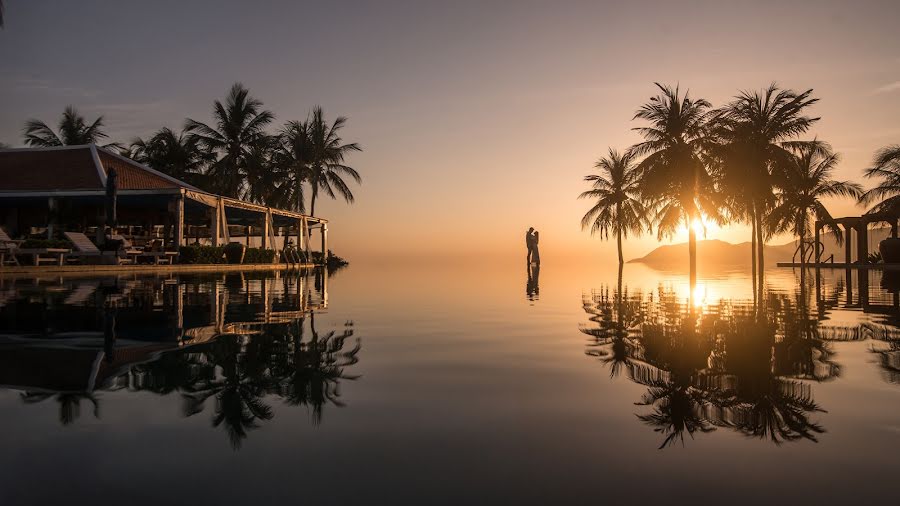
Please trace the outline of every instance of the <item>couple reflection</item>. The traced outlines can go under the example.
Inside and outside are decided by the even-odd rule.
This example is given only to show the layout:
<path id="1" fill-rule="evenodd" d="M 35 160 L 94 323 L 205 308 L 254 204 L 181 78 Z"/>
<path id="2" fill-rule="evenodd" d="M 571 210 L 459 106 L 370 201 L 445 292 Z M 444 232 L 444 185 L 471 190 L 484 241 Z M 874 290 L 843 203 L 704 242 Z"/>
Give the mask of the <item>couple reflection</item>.
<path id="1" fill-rule="evenodd" d="M 663 287 L 652 293 L 631 292 L 622 287 L 621 269 L 616 288 L 606 287 L 584 296 L 583 305 L 591 323 L 580 330 L 591 337 L 586 353 L 609 367 L 612 378 L 621 375 L 648 388 L 636 404 L 648 410 L 635 416 L 661 435 L 663 448 L 699 434 L 725 429 L 777 444 L 801 440 L 817 441 L 825 429 L 813 418 L 824 410 L 814 401 L 809 381 L 829 381 L 842 373 L 827 343 L 817 335 L 817 318 L 810 316 L 806 292 L 802 286 L 796 295 L 767 294 L 757 303 L 743 303 L 724 300 L 710 306 L 697 306 L 690 296 L 679 296 L 671 289 Z"/>
<path id="2" fill-rule="evenodd" d="M 530 301 L 535 301 L 539 299 L 539 284 L 540 264 L 528 263 L 526 266 L 527 283 L 526 281 L 526 298 Z"/>

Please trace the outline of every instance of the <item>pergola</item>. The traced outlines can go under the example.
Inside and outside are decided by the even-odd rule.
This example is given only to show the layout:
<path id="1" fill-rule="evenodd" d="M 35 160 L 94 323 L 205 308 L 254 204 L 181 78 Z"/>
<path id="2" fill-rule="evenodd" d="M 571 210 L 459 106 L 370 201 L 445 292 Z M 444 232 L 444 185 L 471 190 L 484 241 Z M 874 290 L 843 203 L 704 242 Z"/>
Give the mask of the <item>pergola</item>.
<path id="1" fill-rule="evenodd" d="M 860 216 L 838 218 L 834 220 L 839 226 L 843 227 L 845 234 L 845 261 L 847 265 L 851 264 L 852 243 L 851 239 L 852 231 L 856 230 L 857 260 L 864 264 L 869 255 L 868 244 L 868 228 L 870 224 L 884 222 L 890 225 L 892 238 L 898 238 L 898 221 L 900 217 L 897 213 L 873 213 Z M 827 223 L 817 219 L 814 230 L 815 264 L 820 264 L 822 250 L 819 246 L 821 231 Z"/>
<path id="2" fill-rule="evenodd" d="M 278 249 L 279 236 L 283 246 L 294 236 L 299 250 L 310 251 L 312 232 L 319 231 L 323 260 L 327 254 L 328 221 L 320 218 L 210 193 L 98 146 L 90 145 L 0 150 L 0 225 L 18 235 L 32 227 L 47 227 L 47 236 L 52 236 L 56 227 L 80 230 L 104 225 L 104 206 L 106 202 L 106 188 L 110 171 L 115 170 L 116 176 L 118 221 L 121 226 L 143 226 L 156 229 L 162 225 L 164 245 L 176 247 L 203 240 L 214 246 L 224 245 L 232 241 L 229 227 L 242 226 L 248 244 L 251 236 L 259 238 L 261 248 Z M 186 233 L 193 230 L 192 238 Z"/>

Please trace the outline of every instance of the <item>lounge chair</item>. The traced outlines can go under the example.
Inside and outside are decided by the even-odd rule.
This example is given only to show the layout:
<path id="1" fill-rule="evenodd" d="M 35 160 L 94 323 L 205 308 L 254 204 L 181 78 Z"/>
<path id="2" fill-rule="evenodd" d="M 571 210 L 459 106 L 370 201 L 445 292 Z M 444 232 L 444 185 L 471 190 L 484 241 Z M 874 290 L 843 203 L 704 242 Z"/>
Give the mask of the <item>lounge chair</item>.
<path id="1" fill-rule="evenodd" d="M 15 241 L 10 238 L 4 229 L 0 228 L 0 267 L 7 265 L 14 265 L 18 267 L 19 263 L 16 257 L 16 251 L 21 241 Z"/>
<path id="2" fill-rule="evenodd" d="M 83 261 L 91 258 L 100 259 L 106 256 L 114 256 L 117 264 L 131 263 L 131 260 L 126 257 L 120 257 L 117 252 L 109 252 L 105 255 L 85 234 L 78 232 L 65 232 L 64 235 L 74 246 L 76 251 L 67 255 L 67 260 L 72 261 Z"/>

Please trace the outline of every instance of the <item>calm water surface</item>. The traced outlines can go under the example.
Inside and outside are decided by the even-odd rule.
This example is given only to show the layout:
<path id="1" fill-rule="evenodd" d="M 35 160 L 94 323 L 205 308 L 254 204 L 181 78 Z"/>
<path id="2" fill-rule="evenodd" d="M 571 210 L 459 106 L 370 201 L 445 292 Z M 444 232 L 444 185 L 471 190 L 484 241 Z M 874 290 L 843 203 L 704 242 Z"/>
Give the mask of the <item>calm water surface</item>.
<path id="1" fill-rule="evenodd" d="M 900 443 L 900 305 L 893 276 L 823 271 L 820 277 L 784 269 L 769 271 L 764 291 L 756 296 L 748 274 L 727 273 L 703 276 L 693 289 L 685 277 L 628 264 L 622 273 L 596 266 L 577 268 L 546 261 L 540 272 L 512 265 L 446 266 L 354 265 L 335 273 L 176 275 L 99 278 L 0 279 L 0 504 L 272 504 L 276 503 L 347 504 L 581 504 L 612 503 L 834 504 L 896 501 L 896 462 Z"/>

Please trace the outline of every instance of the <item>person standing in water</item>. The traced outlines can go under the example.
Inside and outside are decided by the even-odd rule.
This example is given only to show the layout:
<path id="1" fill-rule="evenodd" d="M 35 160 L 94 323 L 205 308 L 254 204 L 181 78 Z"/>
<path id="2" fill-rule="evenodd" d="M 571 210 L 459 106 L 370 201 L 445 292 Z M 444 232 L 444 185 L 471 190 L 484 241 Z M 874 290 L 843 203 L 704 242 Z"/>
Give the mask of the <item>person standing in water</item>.
<path id="1" fill-rule="evenodd" d="M 527 230 L 525 237 L 527 252 L 526 260 L 528 264 L 531 264 L 535 247 L 535 239 L 533 234 L 534 228 L 532 227 Z"/>
<path id="2" fill-rule="evenodd" d="M 532 245 L 531 262 L 537 265 L 540 265 L 540 257 L 538 245 L 539 243 L 539 232 L 535 230 L 532 235 Z"/>

